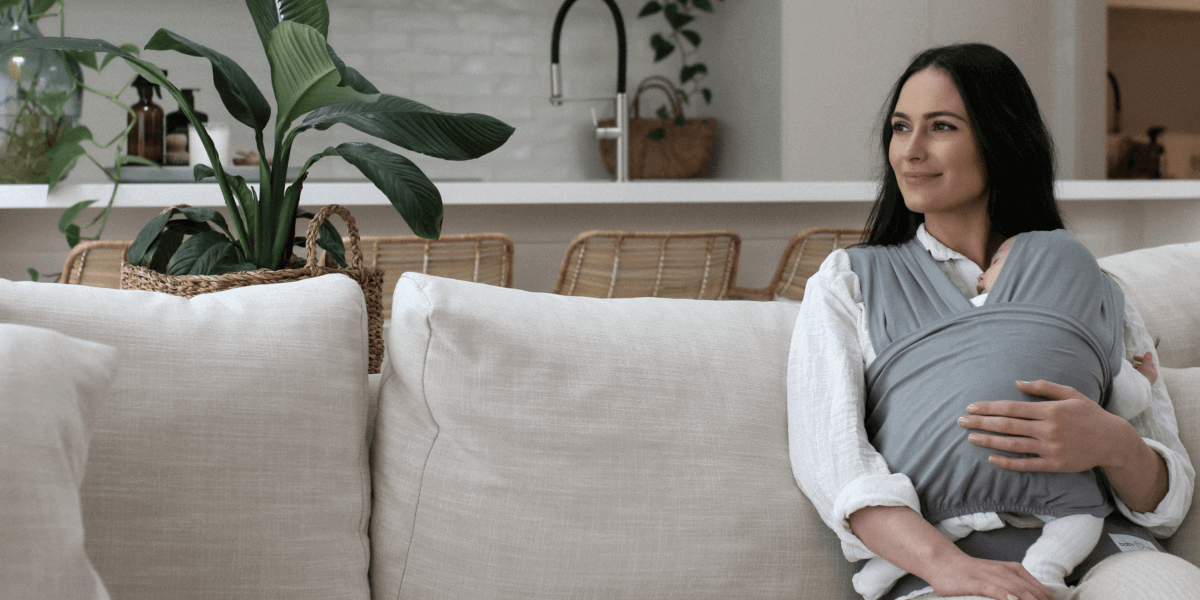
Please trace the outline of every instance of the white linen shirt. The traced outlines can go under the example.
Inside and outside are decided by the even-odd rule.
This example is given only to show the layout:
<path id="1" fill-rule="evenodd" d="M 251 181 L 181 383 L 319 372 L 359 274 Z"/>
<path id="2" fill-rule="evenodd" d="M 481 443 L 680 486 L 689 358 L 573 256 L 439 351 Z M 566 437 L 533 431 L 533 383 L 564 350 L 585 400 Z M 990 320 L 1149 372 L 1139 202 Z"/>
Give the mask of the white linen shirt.
<path id="1" fill-rule="evenodd" d="M 838 534 L 845 557 L 852 562 L 876 557 L 850 530 L 848 516 L 866 506 L 906 506 L 920 513 L 919 498 L 909 477 L 890 472 L 884 459 L 869 442 L 865 428 L 865 372 L 876 356 L 867 326 L 859 280 L 845 250 L 834 250 L 807 284 L 792 338 L 788 369 L 788 428 L 790 457 L 796 482 L 827 525 Z M 1154 536 L 1167 537 L 1178 528 L 1191 503 L 1195 472 L 1179 437 L 1173 407 L 1161 377 L 1152 386 L 1151 406 L 1130 421 L 1148 445 L 1166 460 L 1169 477 L 1169 491 L 1153 512 L 1132 512 L 1117 498 L 1117 508 L 1133 522 L 1146 527 Z M 921 225 L 916 236 L 953 283 L 968 298 L 975 296 L 975 283 L 981 270 L 975 263 L 935 239 Z M 1126 359 L 1154 349 L 1139 312 L 1126 302 L 1124 341 Z"/>

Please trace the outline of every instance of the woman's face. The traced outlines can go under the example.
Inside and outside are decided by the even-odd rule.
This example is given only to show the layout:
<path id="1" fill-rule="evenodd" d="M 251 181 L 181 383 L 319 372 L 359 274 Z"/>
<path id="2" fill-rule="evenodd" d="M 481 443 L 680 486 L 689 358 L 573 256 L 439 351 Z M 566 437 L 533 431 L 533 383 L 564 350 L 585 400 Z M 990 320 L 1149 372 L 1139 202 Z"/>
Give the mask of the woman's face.
<path id="1" fill-rule="evenodd" d="M 889 159 L 906 205 L 913 212 L 925 214 L 927 220 L 934 215 L 980 211 L 987 212 L 987 180 L 986 167 L 963 101 L 950 75 L 940 68 L 930 67 L 912 74 L 902 87 L 891 119 L 892 135 L 889 150 Z"/>

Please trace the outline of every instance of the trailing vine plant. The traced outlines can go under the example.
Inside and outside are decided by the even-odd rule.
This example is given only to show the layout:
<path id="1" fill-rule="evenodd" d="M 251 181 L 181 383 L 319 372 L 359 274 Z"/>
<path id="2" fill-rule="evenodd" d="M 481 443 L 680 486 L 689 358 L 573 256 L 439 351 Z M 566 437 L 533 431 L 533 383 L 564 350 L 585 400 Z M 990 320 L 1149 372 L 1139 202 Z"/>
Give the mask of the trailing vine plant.
<path id="1" fill-rule="evenodd" d="M 110 55 L 98 62 L 96 52 L 77 50 L 60 50 L 73 83 L 69 91 L 50 94 L 39 94 L 32 90 L 18 88 L 22 105 L 17 120 L 26 115 L 40 115 L 60 121 L 61 133 L 54 137 L 52 144 L 38 157 L 25 157 L 26 160 L 36 160 L 46 163 L 46 181 L 49 191 L 53 191 L 80 158 L 85 157 L 104 171 L 104 166 L 92 153 L 113 151 L 113 172 L 107 175 L 114 184 L 106 205 L 91 221 L 84 224 L 76 223 L 84 210 L 99 200 L 93 199 L 78 202 L 65 210 L 58 223 L 58 228 L 71 249 L 84 240 L 98 240 L 102 235 L 116 195 L 122 166 L 128 164 L 155 165 L 140 157 L 124 155 L 124 147 L 132 123 L 109 141 L 96 141 L 88 126 L 73 125 L 62 115 L 66 99 L 80 90 L 105 98 L 133 116 L 133 110 L 118 98 L 131 84 L 136 75 L 131 75 L 114 94 L 88 86 L 83 82 L 81 66 L 100 73 L 115 57 Z M 0 10 L 11 11 L 15 22 L 28 23 L 30 27 L 20 28 L 21 35 L 39 37 L 36 22 L 45 17 L 59 18 L 59 36 L 65 36 L 65 0 L 0 0 Z M 32 281 L 52 278 L 58 282 L 62 273 L 42 273 L 30 267 L 27 271 Z M 139 50 L 136 45 L 127 44 L 120 48 L 135 55 Z"/>
<path id="2" fill-rule="evenodd" d="M 696 12 L 714 13 L 714 8 L 711 0 L 649 0 L 643 6 L 637 17 L 642 18 L 662 14 L 670 32 L 654 32 L 650 39 L 650 46 L 655 54 L 655 64 L 677 53 L 680 60 L 679 80 L 680 84 L 677 88 L 684 102 L 690 105 L 690 97 L 699 93 L 708 105 L 712 100 L 712 90 L 702 84 L 708 73 L 708 68 L 705 63 L 697 61 L 694 57 L 703 40 L 697 31 L 688 27 L 696 20 Z M 666 135 L 662 127 L 649 132 L 648 139 L 662 139 Z M 657 109 L 657 116 L 661 119 L 671 118 L 665 105 Z M 676 115 L 676 126 L 684 123 L 683 115 Z"/>

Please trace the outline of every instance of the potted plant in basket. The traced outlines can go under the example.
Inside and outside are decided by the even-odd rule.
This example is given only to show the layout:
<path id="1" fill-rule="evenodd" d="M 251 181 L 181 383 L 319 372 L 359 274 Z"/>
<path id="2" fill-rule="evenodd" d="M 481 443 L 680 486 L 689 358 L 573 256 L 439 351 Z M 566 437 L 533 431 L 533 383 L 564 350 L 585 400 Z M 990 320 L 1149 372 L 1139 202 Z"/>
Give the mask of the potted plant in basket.
<path id="1" fill-rule="evenodd" d="M 713 118 L 687 119 L 684 113 L 684 105 L 689 103 L 693 95 L 698 94 L 709 104 L 712 99 L 712 91 L 701 84 L 708 72 L 707 65 L 694 60 L 694 54 L 702 41 L 700 34 L 690 27 L 699 12 L 713 13 L 712 0 L 649 0 L 641 8 L 638 18 L 662 15 L 668 28 L 668 32 L 654 32 L 650 38 L 650 47 L 654 50 L 656 63 L 673 55 L 680 56 L 679 85 L 660 75 L 651 75 L 640 82 L 632 99 L 630 125 L 630 176 L 636 179 L 691 178 L 701 174 L 711 165 L 718 123 Z M 641 118 L 639 110 L 642 94 L 651 90 L 664 92 L 670 107 L 660 106 L 656 112 L 656 118 Z M 615 142 L 602 139 L 599 143 L 602 159 L 611 174 L 615 170 Z"/>
<path id="2" fill-rule="evenodd" d="M 486 115 L 444 113 L 411 100 L 382 93 L 354 69 L 344 64 L 328 43 L 329 11 L 325 0 L 245 0 L 269 62 L 276 110 L 271 130 L 272 109 L 264 95 L 242 67 L 224 54 L 165 29 L 159 29 L 145 46 L 145 50 L 174 51 L 210 61 L 214 85 L 230 116 L 254 130 L 259 156 L 273 158 L 259 161 L 260 187 L 257 193 L 243 178 L 225 172 L 210 136 L 180 92 L 158 67 L 134 53 L 103 40 L 61 37 L 21 40 L 0 46 L 0 53 L 16 49 L 44 48 L 71 51 L 74 55 L 103 53 L 123 59 L 135 72 L 171 93 L 196 131 L 212 166 L 198 165 L 193 169 L 196 181 L 214 177 L 224 200 L 229 222 L 217 211 L 196 207 L 171 208 L 144 226 L 128 252 L 129 263 L 168 275 L 215 275 L 261 269 L 279 270 L 288 266 L 296 240 L 296 220 L 308 216 L 298 210 L 303 185 L 312 164 L 324 157 L 341 155 L 380 189 L 417 235 L 435 240 L 440 234 L 442 207 L 440 193 L 416 165 L 399 154 L 370 143 L 341 143 L 308 158 L 290 186 L 286 179 L 295 136 L 310 130 L 326 130 L 339 123 L 406 149 L 448 160 L 468 160 L 487 154 L 507 141 L 514 128 Z M 340 236 L 326 223 L 317 242 L 341 265 L 345 265 Z"/>

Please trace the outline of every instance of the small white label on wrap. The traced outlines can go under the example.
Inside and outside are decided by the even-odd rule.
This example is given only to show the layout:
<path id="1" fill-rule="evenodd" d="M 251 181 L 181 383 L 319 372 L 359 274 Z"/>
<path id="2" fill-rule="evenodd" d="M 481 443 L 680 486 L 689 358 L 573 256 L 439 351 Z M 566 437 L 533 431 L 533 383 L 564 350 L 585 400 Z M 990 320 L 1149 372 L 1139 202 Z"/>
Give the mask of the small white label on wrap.
<path id="1" fill-rule="evenodd" d="M 1149 541 L 1134 536 L 1122 534 L 1114 534 L 1110 533 L 1109 536 L 1121 551 L 1150 550 L 1157 551 L 1157 548 Z"/>

